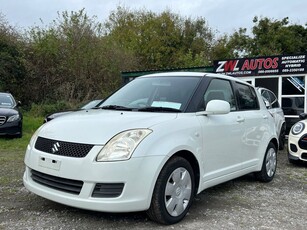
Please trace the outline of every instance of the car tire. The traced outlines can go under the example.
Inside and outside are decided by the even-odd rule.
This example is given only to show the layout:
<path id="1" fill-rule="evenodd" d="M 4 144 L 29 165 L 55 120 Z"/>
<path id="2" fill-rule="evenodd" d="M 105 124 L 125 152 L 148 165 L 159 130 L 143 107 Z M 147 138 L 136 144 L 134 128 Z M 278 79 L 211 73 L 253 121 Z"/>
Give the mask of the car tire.
<path id="1" fill-rule="evenodd" d="M 266 151 L 263 162 L 262 166 L 261 171 L 255 173 L 256 178 L 260 181 L 265 182 L 270 182 L 274 177 L 276 171 L 277 165 L 277 153 L 275 145 L 272 143 L 270 143 L 267 148 Z"/>
<path id="2" fill-rule="evenodd" d="M 194 173 L 192 168 L 189 162 L 185 159 L 177 156 L 170 159 L 165 165 L 161 171 L 156 182 L 154 190 L 150 207 L 147 213 L 150 219 L 159 223 L 164 224 L 174 224 L 178 222 L 184 218 L 188 211 L 193 201 L 195 193 L 195 186 Z"/>

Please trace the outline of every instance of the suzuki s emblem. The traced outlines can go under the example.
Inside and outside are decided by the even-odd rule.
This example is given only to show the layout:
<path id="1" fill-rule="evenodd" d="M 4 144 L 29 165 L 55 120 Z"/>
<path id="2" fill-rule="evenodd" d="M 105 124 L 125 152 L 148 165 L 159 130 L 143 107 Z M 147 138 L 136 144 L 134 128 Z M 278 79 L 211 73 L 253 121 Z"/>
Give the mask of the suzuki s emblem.
<path id="1" fill-rule="evenodd" d="M 60 144 L 57 142 L 54 144 L 53 143 L 52 152 L 53 153 L 55 153 L 59 151 Z"/>

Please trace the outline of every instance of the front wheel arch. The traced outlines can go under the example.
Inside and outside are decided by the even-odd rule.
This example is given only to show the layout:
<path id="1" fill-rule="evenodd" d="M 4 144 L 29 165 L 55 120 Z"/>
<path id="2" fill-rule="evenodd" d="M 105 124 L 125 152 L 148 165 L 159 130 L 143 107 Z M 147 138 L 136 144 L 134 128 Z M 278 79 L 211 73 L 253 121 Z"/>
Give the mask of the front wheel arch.
<path id="1" fill-rule="evenodd" d="M 197 193 L 199 188 L 200 178 L 200 168 L 199 163 L 197 159 L 194 154 L 188 151 L 184 150 L 182 150 L 173 155 L 172 157 L 178 156 L 183 158 L 187 160 L 191 165 L 193 169 L 194 174 L 195 188 L 195 196 Z"/>
<path id="2" fill-rule="evenodd" d="M 184 218 L 193 202 L 195 194 L 195 182 L 194 171 L 190 162 L 186 159 L 180 156 L 176 155 L 170 158 L 165 164 L 162 169 L 157 179 L 152 196 L 151 204 L 147 212 L 149 218 L 159 223 L 164 224 L 174 224 L 178 222 Z M 170 209 L 175 210 L 175 207 L 178 207 L 174 213 L 170 213 Z"/>

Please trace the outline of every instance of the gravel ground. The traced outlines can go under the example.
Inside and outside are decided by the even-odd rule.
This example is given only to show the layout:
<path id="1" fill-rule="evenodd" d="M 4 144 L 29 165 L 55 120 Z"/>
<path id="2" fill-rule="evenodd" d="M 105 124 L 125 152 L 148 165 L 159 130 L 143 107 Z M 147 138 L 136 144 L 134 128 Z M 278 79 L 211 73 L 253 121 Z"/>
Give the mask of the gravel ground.
<path id="1" fill-rule="evenodd" d="M 1 175 L 0 194 L 1 198 L 0 209 L 0 229 L 124 229 L 204 229 L 208 230 L 231 229 L 279 229 L 307 229 L 307 164 L 293 165 L 287 162 L 286 150 L 279 153 L 277 174 L 272 182 L 266 184 L 255 181 L 253 175 L 248 175 L 206 190 L 197 196 L 188 214 L 183 221 L 175 225 L 165 226 L 157 224 L 149 220 L 144 212 L 117 214 L 94 212 L 73 208 L 52 202 L 37 196 L 27 191 L 22 184 L 23 165 L 21 159 L 14 170 L 9 167 L 1 167 L 0 171 Z M 8 161 L 4 164 L 10 165 Z"/>

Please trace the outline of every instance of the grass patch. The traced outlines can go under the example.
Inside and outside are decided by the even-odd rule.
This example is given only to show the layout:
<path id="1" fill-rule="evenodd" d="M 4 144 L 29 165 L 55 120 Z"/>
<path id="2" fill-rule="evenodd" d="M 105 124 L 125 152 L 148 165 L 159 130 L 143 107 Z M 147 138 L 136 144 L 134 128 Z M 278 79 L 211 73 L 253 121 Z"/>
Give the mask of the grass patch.
<path id="1" fill-rule="evenodd" d="M 0 154 L 11 151 L 20 151 L 25 150 L 31 138 L 34 133 L 43 123 L 43 117 L 35 117 L 31 116 L 28 114 L 24 114 L 23 121 L 23 134 L 22 138 L 0 137 Z"/>
<path id="2" fill-rule="evenodd" d="M 23 125 L 23 134 L 22 138 L 16 138 L 0 136 L 0 184 L 2 189 L 11 187 L 14 188 L 20 186 L 22 183 L 22 175 L 24 171 L 24 157 L 26 150 L 26 148 L 32 136 L 37 129 L 42 125 L 43 121 L 43 117 L 34 117 L 24 112 Z M 14 189 L 10 189 L 5 192 L 5 194 L 9 192 L 14 192 Z M 2 191 L 2 196 L 4 195 L 4 191 Z"/>

